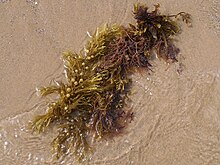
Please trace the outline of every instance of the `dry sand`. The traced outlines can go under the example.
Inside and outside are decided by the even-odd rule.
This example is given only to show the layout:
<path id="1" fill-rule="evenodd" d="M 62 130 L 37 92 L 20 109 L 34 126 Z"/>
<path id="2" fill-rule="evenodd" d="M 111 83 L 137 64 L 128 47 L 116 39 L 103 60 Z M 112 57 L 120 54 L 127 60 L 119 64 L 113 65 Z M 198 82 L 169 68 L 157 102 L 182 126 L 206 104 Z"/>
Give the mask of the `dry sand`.
<path id="1" fill-rule="evenodd" d="M 182 57 L 180 60 L 184 66 L 182 74 L 178 75 L 176 71 L 180 63 L 168 66 L 163 62 L 158 60 L 153 63 L 155 72 L 150 75 L 133 75 L 134 85 L 133 104 L 135 115 L 134 121 L 129 125 L 126 135 L 116 138 L 112 141 L 104 142 L 95 146 L 96 150 L 91 160 L 90 164 L 126 165 L 130 164 L 139 165 L 220 165 L 220 159 L 220 52 L 220 0 L 160 0 L 156 1 L 148 0 L 142 1 L 150 6 L 157 2 L 161 4 L 161 12 L 168 14 L 184 11 L 191 13 L 193 17 L 193 28 L 183 27 L 183 32 L 178 38 L 178 45 L 181 50 Z M 37 98 L 31 95 L 35 88 L 40 85 L 47 85 L 49 80 L 57 76 L 62 70 L 60 58 L 61 52 L 66 50 L 79 51 L 88 38 L 86 31 L 93 33 L 96 27 L 102 25 L 106 22 L 125 25 L 129 22 L 134 21 L 131 13 L 135 0 L 55 0 L 0 0 L 0 119 L 0 165 L 24 164 L 28 165 L 39 164 L 50 164 L 51 158 L 49 143 L 52 139 L 51 134 L 38 136 L 32 135 L 25 127 L 28 121 L 36 114 L 42 112 L 42 109 L 30 108 L 37 102 Z M 68 164 L 75 164 L 73 157 L 68 157 L 59 163 Z"/>

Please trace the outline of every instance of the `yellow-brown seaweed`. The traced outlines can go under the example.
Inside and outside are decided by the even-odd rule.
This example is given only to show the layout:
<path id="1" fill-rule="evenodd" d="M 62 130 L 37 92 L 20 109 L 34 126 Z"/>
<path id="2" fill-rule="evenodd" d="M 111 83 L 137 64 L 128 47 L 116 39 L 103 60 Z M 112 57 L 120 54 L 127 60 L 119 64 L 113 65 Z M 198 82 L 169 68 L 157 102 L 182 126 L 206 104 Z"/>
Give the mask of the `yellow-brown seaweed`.
<path id="1" fill-rule="evenodd" d="M 54 85 L 46 87 L 41 87 L 39 90 L 42 97 L 55 93 L 58 97 L 48 105 L 47 112 L 43 115 L 37 116 L 32 122 L 32 129 L 39 133 L 44 131 L 52 123 L 59 124 L 58 135 L 51 143 L 58 158 L 68 152 L 74 153 L 79 160 L 85 159 L 86 155 L 91 149 L 88 140 L 88 135 L 95 134 L 96 138 L 100 139 L 106 136 L 111 136 L 120 133 L 122 129 L 126 126 L 128 119 L 132 119 L 133 114 L 130 110 L 126 108 L 126 103 L 131 86 L 132 81 L 129 76 L 132 74 L 133 69 L 140 68 L 150 70 L 152 68 L 150 61 L 153 55 L 152 51 L 156 51 L 158 56 L 168 62 L 173 62 L 177 61 L 177 56 L 179 49 L 174 45 L 173 36 L 177 35 L 180 31 L 180 26 L 176 18 L 180 16 L 185 23 L 190 24 L 190 15 L 184 12 L 174 15 L 161 15 L 159 12 L 159 5 L 155 5 L 155 10 L 150 12 L 145 5 L 136 4 L 133 11 L 136 24 L 131 24 L 127 27 L 116 25 L 108 25 L 106 24 L 102 27 L 97 29 L 85 46 L 85 48 L 78 54 L 70 52 L 64 52 L 62 57 L 64 62 L 64 69 L 67 82 L 58 82 Z"/>

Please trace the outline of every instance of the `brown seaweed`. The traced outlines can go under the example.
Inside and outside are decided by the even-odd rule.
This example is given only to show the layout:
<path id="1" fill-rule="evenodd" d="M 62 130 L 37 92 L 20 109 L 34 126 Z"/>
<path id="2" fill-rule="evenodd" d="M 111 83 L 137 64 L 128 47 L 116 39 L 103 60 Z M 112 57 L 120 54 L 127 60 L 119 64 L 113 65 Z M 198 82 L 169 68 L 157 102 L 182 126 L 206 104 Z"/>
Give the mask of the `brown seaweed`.
<path id="1" fill-rule="evenodd" d="M 32 130 L 39 133 L 42 132 L 53 123 L 58 125 L 58 136 L 53 140 L 52 145 L 57 156 L 59 158 L 69 152 L 74 153 L 79 160 L 84 160 L 87 154 L 91 149 L 88 139 L 90 135 L 94 134 L 96 139 L 100 139 L 113 136 L 122 132 L 127 123 L 131 121 L 133 117 L 131 109 L 126 106 L 129 98 L 129 93 L 131 89 L 132 83 L 130 76 L 135 68 L 139 68 L 147 70 L 151 70 L 152 66 L 150 62 L 156 51 L 158 57 L 163 59 L 167 62 L 176 62 L 179 50 L 174 43 L 173 37 L 180 32 L 180 26 L 178 20 L 179 16 L 186 24 L 190 24 L 190 15 L 184 12 L 174 15 L 162 15 L 159 11 L 159 5 L 155 5 L 155 9 L 151 12 L 145 5 L 135 4 L 133 13 L 136 20 L 136 24 L 131 24 L 127 27 L 116 25 L 105 25 L 97 30 L 88 42 L 83 50 L 78 54 L 70 52 L 64 52 L 62 57 L 64 62 L 64 70 L 67 82 L 58 82 L 54 85 L 46 87 L 41 87 L 39 91 L 42 97 L 46 97 L 52 94 L 57 94 L 57 99 L 47 105 L 47 112 L 43 115 L 37 116 L 32 122 Z"/>

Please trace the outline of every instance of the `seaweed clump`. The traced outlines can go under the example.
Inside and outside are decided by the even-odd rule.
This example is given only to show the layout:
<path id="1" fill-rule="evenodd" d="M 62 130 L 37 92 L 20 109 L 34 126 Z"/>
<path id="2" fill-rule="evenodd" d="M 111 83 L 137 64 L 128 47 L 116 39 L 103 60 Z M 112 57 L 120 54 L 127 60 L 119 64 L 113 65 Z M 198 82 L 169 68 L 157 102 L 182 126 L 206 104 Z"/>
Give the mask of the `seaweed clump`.
<path id="1" fill-rule="evenodd" d="M 64 62 L 64 67 L 66 82 L 57 82 L 47 87 L 38 88 L 41 96 L 46 97 L 52 94 L 58 95 L 54 101 L 48 103 L 47 112 L 43 115 L 37 116 L 32 122 L 32 129 L 36 132 L 44 132 L 47 127 L 54 123 L 59 125 L 57 137 L 53 140 L 52 145 L 57 156 L 59 158 L 69 152 L 74 153 L 79 160 L 84 160 L 87 153 L 91 150 L 88 139 L 92 133 L 96 139 L 104 138 L 115 135 L 121 132 L 128 122 L 132 120 L 133 114 L 126 104 L 129 98 L 128 96 L 132 82 L 130 76 L 136 68 L 142 69 L 151 70 L 152 66 L 150 62 L 156 51 L 158 57 L 163 59 L 167 62 L 176 62 L 179 50 L 174 44 L 173 37 L 180 32 L 180 26 L 178 22 L 178 18 L 182 18 L 182 20 L 188 24 L 190 23 L 190 14 L 183 12 L 173 15 L 162 15 L 159 11 L 159 5 L 155 5 L 155 9 L 151 12 L 145 5 L 135 4 L 133 13 L 136 20 L 136 24 L 131 24 L 127 27 L 115 24 L 110 26 L 106 24 L 102 27 L 97 29 L 80 53 L 64 52 L 62 57 Z"/>

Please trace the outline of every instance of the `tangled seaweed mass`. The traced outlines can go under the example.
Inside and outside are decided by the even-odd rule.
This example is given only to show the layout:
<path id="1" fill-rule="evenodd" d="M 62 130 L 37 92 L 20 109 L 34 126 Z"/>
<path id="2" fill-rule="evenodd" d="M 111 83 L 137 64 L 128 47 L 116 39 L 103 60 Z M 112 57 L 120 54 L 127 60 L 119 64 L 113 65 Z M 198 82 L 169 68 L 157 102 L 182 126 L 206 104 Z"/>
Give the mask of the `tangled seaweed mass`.
<path id="1" fill-rule="evenodd" d="M 157 57 L 164 59 L 167 62 L 176 62 L 179 50 L 174 44 L 173 36 L 177 35 L 180 31 L 180 26 L 177 21 L 181 20 L 189 25 L 191 20 L 189 13 L 181 12 L 175 15 L 162 15 L 159 11 L 159 5 L 155 5 L 155 9 L 151 12 L 145 5 L 135 4 L 133 13 L 136 20 L 136 24 L 131 24 L 127 27 L 119 25 L 105 25 L 97 30 L 85 46 L 85 48 L 78 54 L 70 52 L 64 52 L 62 57 L 64 62 L 64 71 L 66 78 L 66 82 L 57 82 L 47 87 L 42 87 L 38 89 L 43 98 L 51 94 L 55 94 L 57 99 L 47 104 L 47 109 L 46 114 L 38 116 L 32 121 L 31 126 L 33 131 L 38 133 L 42 132 L 53 123 L 58 126 L 58 136 L 51 142 L 58 159 L 67 153 L 72 153 L 80 160 L 85 159 L 87 154 L 91 149 L 88 138 L 93 135 L 96 140 L 105 137 L 113 136 L 121 132 L 128 122 L 132 120 L 133 114 L 126 104 L 129 98 L 128 95 L 131 88 L 132 81 L 130 75 L 137 69 L 142 69 L 151 70 L 152 66 L 150 62 L 156 52 Z"/>

